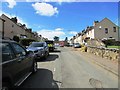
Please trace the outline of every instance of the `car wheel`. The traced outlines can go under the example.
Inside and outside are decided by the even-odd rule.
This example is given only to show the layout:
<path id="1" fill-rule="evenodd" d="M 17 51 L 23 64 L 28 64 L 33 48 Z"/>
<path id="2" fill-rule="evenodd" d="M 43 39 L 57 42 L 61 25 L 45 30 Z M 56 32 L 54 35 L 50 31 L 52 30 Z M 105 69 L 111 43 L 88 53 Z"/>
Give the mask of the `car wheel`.
<path id="1" fill-rule="evenodd" d="M 43 58 L 46 59 L 48 55 L 48 53 L 46 51 L 45 54 Z"/>
<path id="2" fill-rule="evenodd" d="M 37 62 L 34 62 L 33 65 L 32 70 L 33 68 L 32 72 L 34 73 L 37 72 Z"/>
<path id="3" fill-rule="evenodd" d="M 2 89 L 0 90 L 9 90 L 10 85 L 8 83 L 4 83 L 3 81 L 2 85 Z"/>

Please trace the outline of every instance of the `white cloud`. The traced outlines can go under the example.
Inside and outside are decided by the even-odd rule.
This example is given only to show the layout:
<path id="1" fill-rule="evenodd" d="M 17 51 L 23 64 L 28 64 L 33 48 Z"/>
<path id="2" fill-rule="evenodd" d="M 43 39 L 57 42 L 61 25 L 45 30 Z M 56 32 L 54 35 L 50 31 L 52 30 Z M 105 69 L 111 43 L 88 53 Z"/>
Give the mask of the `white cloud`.
<path id="1" fill-rule="evenodd" d="M 9 8 L 13 8 L 16 4 L 16 1 L 14 0 L 6 0 L 4 1 L 8 2 L 9 5 L 8 6 Z"/>
<path id="2" fill-rule="evenodd" d="M 76 35 L 78 33 L 75 31 L 70 31 L 69 34 Z"/>
<path id="3" fill-rule="evenodd" d="M 43 36 L 44 37 L 49 39 L 52 40 L 54 36 L 56 36 L 60 37 L 65 35 L 66 34 L 62 31 L 59 31 L 55 29 L 56 30 L 51 30 L 43 29 L 36 32 L 38 33 L 38 34 Z"/>
<path id="4" fill-rule="evenodd" d="M 69 2 L 67 3 L 72 2 L 119 2 L 119 0 L 25 0 L 28 2 L 37 2 L 35 1 L 40 2 L 56 2 L 60 4 L 63 2 Z M 17 0 L 20 1 L 22 0 Z"/>
<path id="5" fill-rule="evenodd" d="M 56 14 L 58 14 L 58 10 L 57 7 L 53 7 L 52 5 L 45 3 L 40 3 L 36 2 L 38 3 L 32 4 L 32 5 L 34 9 L 35 9 L 37 14 L 45 16 L 52 16 Z"/>
<path id="6" fill-rule="evenodd" d="M 63 28 L 57 28 L 54 30 L 59 31 L 63 30 Z"/>
<path id="7" fill-rule="evenodd" d="M 57 3 L 62 2 L 76 2 L 81 0 L 25 0 L 28 2 L 37 2 L 35 1 L 40 2 L 59 2 Z"/>

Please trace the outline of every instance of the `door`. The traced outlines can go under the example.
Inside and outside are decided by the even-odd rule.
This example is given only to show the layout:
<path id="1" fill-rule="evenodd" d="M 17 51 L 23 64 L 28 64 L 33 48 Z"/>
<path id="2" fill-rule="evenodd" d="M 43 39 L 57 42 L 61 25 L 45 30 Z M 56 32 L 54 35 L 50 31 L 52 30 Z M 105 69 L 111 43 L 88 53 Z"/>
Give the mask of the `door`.
<path id="1" fill-rule="evenodd" d="M 28 56 L 25 49 L 23 47 L 16 43 L 12 43 L 12 45 L 14 48 L 18 62 L 20 67 L 18 68 L 20 69 L 19 76 L 20 77 L 22 78 L 23 77 L 27 74 L 28 74 L 30 70 L 30 66 L 32 66 L 32 61 Z"/>
<path id="2" fill-rule="evenodd" d="M 15 53 L 14 53 L 12 48 L 9 43 L 5 42 L 2 42 L 0 45 L 0 49 L 2 46 L 2 78 L 4 82 L 4 79 L 8 77 L 12 79 L 10 80 L 12 80 L 14 84 L 19 78 L 17 75 L 18 74 L 20 70 L 18 69 L 20 66 L 20 65 L 17 61 L 15 55 Z"/>

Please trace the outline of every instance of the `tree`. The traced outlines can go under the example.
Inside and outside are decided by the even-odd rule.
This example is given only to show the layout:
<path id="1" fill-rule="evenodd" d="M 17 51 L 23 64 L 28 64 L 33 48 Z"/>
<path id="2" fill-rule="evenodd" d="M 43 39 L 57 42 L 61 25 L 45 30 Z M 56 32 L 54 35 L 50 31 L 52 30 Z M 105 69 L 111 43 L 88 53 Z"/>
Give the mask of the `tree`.
<path id="1" fill-rule="evenodd" d="M 68 41 L 68 37 L 66 37 L 65 39 L 66 43 Z"/>
<path id="2" fill-rule="evenodd" d="M 29 46 L 31 42 L 36 41 L 34 39 L 30 39 L 24 38 L 25 39 L 21 39 L 20 44 L 24 46 Z"/>
<path id="3" fill-rule="evenodd" d="M 66 47 L 68 44 L 68 37 L 66 37 L 64 41 Z"/>
<path id="4" fill-rule="evenodd" d="M 54 37 L 54 41 L 59 41 L 59 37 L 55 36 Z"/>

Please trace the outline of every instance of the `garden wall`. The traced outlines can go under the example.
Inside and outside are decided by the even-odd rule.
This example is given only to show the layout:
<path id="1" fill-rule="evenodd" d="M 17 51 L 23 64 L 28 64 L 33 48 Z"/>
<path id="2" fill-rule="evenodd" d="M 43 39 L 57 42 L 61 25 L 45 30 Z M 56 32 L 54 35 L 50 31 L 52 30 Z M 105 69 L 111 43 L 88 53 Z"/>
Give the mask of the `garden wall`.
<path id="1" fill-rule="evenodd" d="M 95 47 L 87 46 L 87 52 L 92 53 L 98 56 L 101 56 L 102 58 L 106 58 L 110 60 L 120 61 L 119 60 L 120 54 L 120 50 L 119 49 L 115 49 L 101 48 Z"/>

